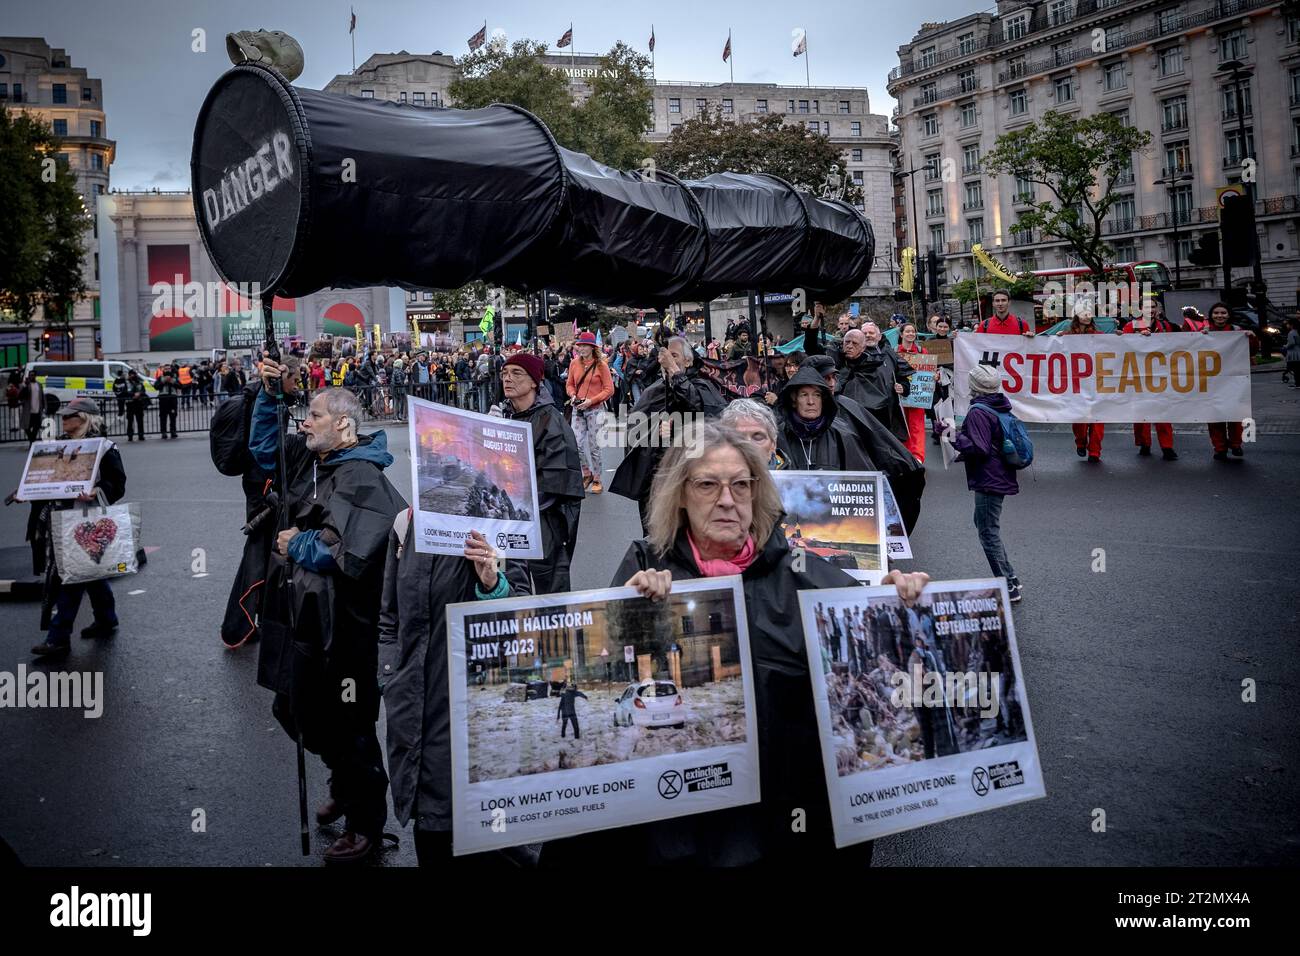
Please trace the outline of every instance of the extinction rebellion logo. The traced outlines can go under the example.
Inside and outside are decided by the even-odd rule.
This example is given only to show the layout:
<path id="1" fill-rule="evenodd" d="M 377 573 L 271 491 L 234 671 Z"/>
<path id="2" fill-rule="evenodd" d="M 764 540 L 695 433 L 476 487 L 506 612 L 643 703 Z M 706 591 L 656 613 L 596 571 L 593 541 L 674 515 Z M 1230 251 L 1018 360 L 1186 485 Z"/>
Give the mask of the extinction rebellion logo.
<path id="1" fill-rule="evenodd" d="M 991 788 L 997 790 L 1025 784 L 1024 774 L 1016 760 L 1003 763 L 990 765 L 987 769 L 978 766 L 972 771 L 971 784 L 973 789 L 978 796 L 986 796 Z"/>

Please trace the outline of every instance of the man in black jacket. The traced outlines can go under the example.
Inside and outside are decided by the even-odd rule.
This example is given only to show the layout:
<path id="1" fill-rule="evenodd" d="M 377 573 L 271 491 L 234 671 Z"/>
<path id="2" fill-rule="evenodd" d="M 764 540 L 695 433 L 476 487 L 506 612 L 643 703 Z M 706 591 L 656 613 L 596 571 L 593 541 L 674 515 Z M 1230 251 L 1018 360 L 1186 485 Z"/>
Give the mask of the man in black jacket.
<path id="1" fill-rule="evenodd" d="M 257 463 L 268 472 L 276 467 L 278 442 L 284 441 L 287 527 L 278 531 L 267 577 L 258 681 L 277 693 L 272 712 L 291 736 L 301 735 L 306 748 L 320 755 L 331 771 L 330 799 L 317 810 L 317 820 L 324 825 L 344 816 L 346 833 L 325 852 L 326 863 L 351 863 L 369 857 L 379 846 L 386 817 L 387 779 L 375 730 L 379 707 L 377 634 L 386 547 L 395 515 L 406 508 L 405 502 L 381 472 L 393 463 L 384 431 L 359 435 L 361 408 L 355 394 L 345 389 L 323 389 L 314 396 L 299 434 L 280 436 L 275 403 L 268 394 L 289 369 L 267 357 L 262 368 L 264 386 L 255 403 L 250 423 L 249 449 Z"/>
<path id="2" fill-rule="evenodd" d="M 631 424 L 633 417 L 649 419 L 649 428 L 640 428 L 645 439 L 634 443 L 629 438 L 626 453 L 616 472 L 609 491 L 638 501 L 643 529 L 646 529 L 646 509 L 649 490 L 659 463 L 665 451 L 678 437 L 674 431 L 688 422 L 690 416 L 701 415 L 711 419 L 719 417 L 727 404 L 714 381 L 701 374 L 693 351 L 685 338 L 673 337 L 656 355 L 661 376 L 643 391 L 629 418 L 629 433 L 634 430 Z M 674 419 L 665 420 L 664 416 L 678 416 Z"/>
<path id="3" fill-rule="evenodd" d="M 179 366 L 174 363 L 163 367 L 155 383 L 155 387 L 159 397 L 160 436 L 164 439 L 168 438 L 168 428 L 170 423 L 170 437 L 175 440 L 178 436 L 176 427 L 178 403 L 178 396 L 183 392 L 180 380 Z"/>
<path id="4" fill-rule="evenodd" d="M 562 593 L 570 590 L 570 563 L 576 541 L 580 507 L 584 496 L 580 459 L 575 435 L 549 393 L 541 385 L 544 374 L 544 362 L 530 353 L 517 353 L 505 361 L 500 376 L 505 402 L 493 408 L 493 414 L 531 423 L 542 533 L 543 559 L 527 562 L 533 593 Z"/>
<path id="5" fill-rule="evenodd" d="M 144 412 L 149 400 L 145 385 L 136 371 L 132 369 L 128 374 L 125 394 L 125 400 L 127 419 L 128 442 L 134 441 L 134 434 L 137 430 L 140 442 L 145 440 Z"/>
<path id="6" fill-rule="evenodd" d="M 851 330 L 846 333 L 840 348 L 820 343 L 815 322 L 810 324 L 805 334 L 805 350 L 808 355 L 830 354 L 839 370 L 837 395 L 847 395 L 872 414 L 902 441 L 907 441 L 908 430 L 899 399 L 910 393 L 911 367 L 896 354 L 886 343 L 882 343 L 879 327 L 868 321 L 861 330 Z"/>
<path id="7" fill-rule="evenodd" d="M 576 698 L 588 699 L 586 695 L 582 693 L 575 683 L 566 686 L 560 696 L 560 701 L 557 711 L 557 721 L 561 721 L 561 738 L 565 737 L 568 726 L 572 723 L 575 741 L 580 739 L 580 731 L 576 709 Z"/>

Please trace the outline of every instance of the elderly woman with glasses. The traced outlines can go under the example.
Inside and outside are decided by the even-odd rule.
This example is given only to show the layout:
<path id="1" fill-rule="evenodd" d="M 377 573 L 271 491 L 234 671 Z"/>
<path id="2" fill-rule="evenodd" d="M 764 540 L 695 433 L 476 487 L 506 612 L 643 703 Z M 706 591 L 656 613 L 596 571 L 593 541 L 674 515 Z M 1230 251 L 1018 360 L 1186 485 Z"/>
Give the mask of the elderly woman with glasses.
<path id="1" fill-rule="evenodd" d="M 697 425 L 666 455 L 650 490 L 648 537 L 633 543 L 611 583 L 633 587 L 652 600 L 664 599 L 674 581 L 728 575 L 742 576 L 758 724 L 762 803 L 552 843 L 542 855 L 556 862 L 587 860 L 609 840 L 624 853 L 640 854 L 645 862 L 718 866 L 824 861 L 834 853 L 836 862 L 870 864 L 870 843 L 835 851 L 797 591 L 808 589 L 861 586 L 843 571 L 812 555 L 794 556 L 781 530 L 782 504 L 765 457 L 753 441 L 732 429 L 712 422 Z M 904 601 L 914 602 L 929 576 L 893 572 L 885 580 L 896 585 Z M 806 829 L 797 833 L 790 826 L 797 810 L 805 815 Z"/>

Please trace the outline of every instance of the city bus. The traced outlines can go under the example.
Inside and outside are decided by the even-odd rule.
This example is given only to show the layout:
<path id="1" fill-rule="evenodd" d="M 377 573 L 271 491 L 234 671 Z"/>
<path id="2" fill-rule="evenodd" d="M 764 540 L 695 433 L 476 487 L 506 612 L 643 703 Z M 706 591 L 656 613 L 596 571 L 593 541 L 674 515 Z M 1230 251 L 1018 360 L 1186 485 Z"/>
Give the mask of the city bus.
<path id="1" fill-rule="evenodd" d="M 1086 298 L 1092 302 L 1095 314 L 1101 316 L 1129 318 L 1144 293 L 1162 295 L 1172 287 L 1167 267 L 1162 262 L 1147 260 L 1135 262 L 1121 262 L 1106 267 L 1100 279 L 1087 267 L 1071 267 L 1031 272 L 1034 282 L 1033 296 L 1036 327 L 1039 332 L 1063 318 L 1071 316 L 1076 298 Z"/>

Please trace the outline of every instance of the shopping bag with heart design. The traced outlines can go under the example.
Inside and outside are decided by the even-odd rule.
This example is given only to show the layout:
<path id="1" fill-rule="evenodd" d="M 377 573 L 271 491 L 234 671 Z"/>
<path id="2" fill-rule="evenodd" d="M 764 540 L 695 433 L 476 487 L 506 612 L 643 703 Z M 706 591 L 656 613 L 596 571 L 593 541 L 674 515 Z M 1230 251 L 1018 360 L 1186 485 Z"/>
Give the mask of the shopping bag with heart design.
<path id="1" fill-rule="evenodd" d="M 136 573 L 138 569 L 137 552 L 140 546 L 140 518 L 139 505 L 134 503 L 105 504 L 102 500 L 99 505 L 78 506 L 71 509 L 54 511 L 51 516 L 55 559 L 60 577 L 65 583 L 78 583 Z"/>

